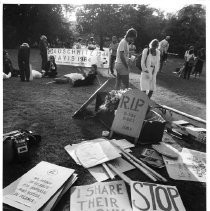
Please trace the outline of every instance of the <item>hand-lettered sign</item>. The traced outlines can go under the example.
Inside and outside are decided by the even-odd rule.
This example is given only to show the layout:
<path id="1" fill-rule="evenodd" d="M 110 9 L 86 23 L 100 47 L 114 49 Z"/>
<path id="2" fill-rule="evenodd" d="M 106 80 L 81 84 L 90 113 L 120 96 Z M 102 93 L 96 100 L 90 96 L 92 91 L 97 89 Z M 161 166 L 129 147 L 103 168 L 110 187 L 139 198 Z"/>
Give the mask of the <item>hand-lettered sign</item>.
<path id="1" fill-rule="evenodd" d="M 185 211 L 185 209 L 178 191 L 176 187 L 174 186 L 170 186 L 162 185 L 151 183 L 135 181 L 131 181 L 131 194 L 133 211 L 138 211 L 142 210 L 147 211 Z"/>
<path id="2" fill-rule="evenodd" d="M 99 49 L 91 50 L 86 49 L 86 48 L 79 49 L 75 49 L 55 48 L 49 48 L 48 51 L 48 57 L 52 55 L 53 57 L 54 55 L 56 64 L 61 65 L 67 65 L 78 66 L 91 67 L 91 65 L 95 64 L 98 66 L 96 67 L 105 68 L 109 68 L 109 49 L 107 48 L 104 49 L 104 51 L 100 51 Z"/>
<path id="3" fill-rule="evenodd" d="M 122 97 L 119 103 L 117 111 L 112 125 L 111 130 L 120 134 L 126 135 L 131 137 L 138 138 L 140 134 L 143 122 L 145 118 L 148 107 L 149 102 L 148 104 L 149 99 L 146 94 L 137 89 L 135 90 L 131 90 L 125 93 Z"/>
<path id="4" fill-rule="evenodd" d="M 73 211 L 103 211 L 107 210 L 118 211 L 132 211 L 131 206 L 129 201 L 127 192 L 125 184 L 123 181 L 114 181 L 112 182 L 108 182 L 100 183 L 102 182 L 95 183 L 91 185 L 81 186 L 76 186 L 71 188 L 70 205 L 70 210 Z"/>

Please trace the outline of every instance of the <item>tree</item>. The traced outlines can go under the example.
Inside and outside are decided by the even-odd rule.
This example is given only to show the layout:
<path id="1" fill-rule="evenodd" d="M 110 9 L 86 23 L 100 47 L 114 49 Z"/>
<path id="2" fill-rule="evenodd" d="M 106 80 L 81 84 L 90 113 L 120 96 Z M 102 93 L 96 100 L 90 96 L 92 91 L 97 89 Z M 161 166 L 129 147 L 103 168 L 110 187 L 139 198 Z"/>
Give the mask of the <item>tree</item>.
<path id="1" fill-rule="evenodd" d="M 15 47 L 13 46 L 19 44 L 23 42 L 27 42 L 31 44 L 39 40 L 40 35 L 45 34 L 49 39 L 49 41 L 55 40 L 57 37 L 62 40 L 66 38 L 71 36 L 71 32 L 69 26 L 64 19 L 63 14 L 63 9 L 62 5 L 56 5 L 50 4 L 46 5 L 30 4 L 3 4 L 3 31 L 4 47 Z M 67 7 L 67 9 L 71 10 L 71 7 Z"/>

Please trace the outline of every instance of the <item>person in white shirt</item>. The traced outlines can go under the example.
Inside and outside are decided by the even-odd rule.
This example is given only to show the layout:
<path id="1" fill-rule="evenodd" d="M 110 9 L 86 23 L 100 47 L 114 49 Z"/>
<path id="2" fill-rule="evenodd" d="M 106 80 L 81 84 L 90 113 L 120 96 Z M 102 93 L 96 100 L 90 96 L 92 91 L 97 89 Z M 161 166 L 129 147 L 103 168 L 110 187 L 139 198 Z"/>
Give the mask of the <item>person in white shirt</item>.
<path id="1" fill-rule="evenodd" d="M 163 65 L 163 64 L 167 59 L 167 57 L 169 45 L 170 36 L 166 36 L 166 38 L 161 41 L 160 41 L 159 45 L 160 57 L 160 69 L 159 71 L 161 72 Z"/>
<path id="2" fill-rule="evenodd" d="M 80 49 L 81 49 L 82 45 L 81 44 L 82 38 L 79 38 L 77 42 L 74 46 L 73 48 Z"/>
<path id="3" fill-rule="evenodd" d="M 144 93 L 148 92 L 147 94 L 150 99 L 153 93 L 156 89 L 156 80 L 157 72 L 159 71 L 160 61 L 160 51 L 157 49 L 159 45 L 159 41 L 156 39 L 155 39 L 151 41 L 149 45 L 149 48 L 145 48 L 142 53 L 142 57 L 141 62 L 142 72 L 140 78 L 140 87 L 141 91 L 146 92 Z"/>
<path id="4" fill-rule="evenodd" d="M 120 89 L 121 85 L 121 82 L 124 86 L 124 88 L 128 88 L 129 86 L 129 46 L 130 43 L 134 42 L 137 36 L 137 31 L 134 29 L 132 28 L 127 31 L 125 36 L 120 42 L 117 49 L 116 59 L 115 66 L 117 74 L 115 87 L 116 89 Z"/>

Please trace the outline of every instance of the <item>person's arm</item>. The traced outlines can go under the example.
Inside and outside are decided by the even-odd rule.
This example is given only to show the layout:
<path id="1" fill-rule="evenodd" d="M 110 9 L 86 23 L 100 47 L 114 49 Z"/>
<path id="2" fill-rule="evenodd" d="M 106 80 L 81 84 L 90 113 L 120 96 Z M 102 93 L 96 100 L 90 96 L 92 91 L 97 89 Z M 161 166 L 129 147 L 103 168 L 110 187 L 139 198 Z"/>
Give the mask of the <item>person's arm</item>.
<path id="1" fill-rule="evenodd" d="M 124 66 L 128 69 L 128 65 L 126 61 L 125 54 L 124 56 L 124 51 L 120 51 L 120 58 Z"/>
<path id="2" fill-rule="evenodd" d="M 148 71 L 145 62 L 146 64 L 147 52 L 149 49 L 145 48 L 142 53 L 141 64 L 141 66 L 143 71 L 148 73 Z"/>
<path id="3" fill-rule="evenodd" d="M 169 43 L 167 43 L 166 49 L 165 53 L 168 53 L 169 45 Z"/>

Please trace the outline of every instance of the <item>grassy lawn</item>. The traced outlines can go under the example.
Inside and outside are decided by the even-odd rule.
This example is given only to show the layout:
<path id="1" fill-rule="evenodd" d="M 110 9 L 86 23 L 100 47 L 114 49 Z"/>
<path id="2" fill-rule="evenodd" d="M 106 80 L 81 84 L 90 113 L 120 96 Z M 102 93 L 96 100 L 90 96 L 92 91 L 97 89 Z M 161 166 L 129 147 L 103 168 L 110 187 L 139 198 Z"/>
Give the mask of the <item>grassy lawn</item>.
<path id="1" fill-rule="evenodd" d="M 15 163 L 3 166 L 3 186 L 6 186 L 22 175 L 28 170 L 41 161 L 46 161 L 71 168 L 75 168 L 79 175 L 78 184 L 85 184 L 92 183 L 92 177 L 83 167 L 79 167 L 64 150 L 64 146 L 78 142 L 78 139 L 93 139 L 101 136 L 101 131 L 106 129 L 102 125 L 93 118 L 88 118 L 83 120 L 77 119 L 72 119 L 73 114 L 91 95 L 100 86 L 97 84 L 87 87 L 82 87 L 72 88 L 70 84 L 46 84 L 53 80 L 48 78 L 39 79 L 35 79 L 31 82 L 27 83 L 20 82 L 20 78 L 12 78 L 3 82 L 3 131 L 8 132 L 16 129 L 23 128 L 37 133 L 41 135 L 42 139 L 41 143 L 31 151 L 31 161 L 19 164 Z M 164 72 L 159 74 L 157 80 L 158 88 L 157 92 L 154 96 L 154 100 L 158 102 L 178 109 L 186 112 L 190 114 L 205 118 L 206 108 L 205 74 L 199 79 L 193 79 L 189 81 L 179 78 L 172 73 L 176 67 L 179 67 L 182 61 L 178 59 L 170 59 L 166 67 L 164 67 Z M 30 58 L 33 69 L 40 71 L 41 63 L 41 58 L 38 50 L 32 49 Z M 73 72 L 77 72 L 77 68 L 66 66 L 58 66 L 58 72 L 59 76 Z M 14 66 L 18 69 L 17 62 L 17 50 L 8 50 Z M 139 78 L 131 79 L 131 85 L 139 87 Z M 114 89 L 115 80 L 113 78 L 107 90 Z M 94 111 L 95 101 L 87 108 Z M 106 77 L 99 76 L 101 83 L 108 79 Z M 201 198 L 205 195 L 205 191 L 199 189 Z"/>

